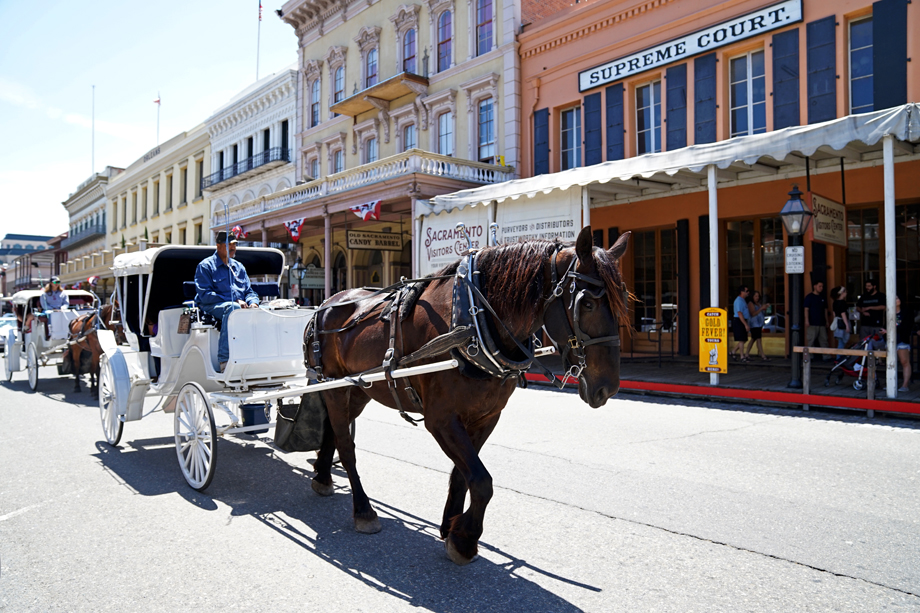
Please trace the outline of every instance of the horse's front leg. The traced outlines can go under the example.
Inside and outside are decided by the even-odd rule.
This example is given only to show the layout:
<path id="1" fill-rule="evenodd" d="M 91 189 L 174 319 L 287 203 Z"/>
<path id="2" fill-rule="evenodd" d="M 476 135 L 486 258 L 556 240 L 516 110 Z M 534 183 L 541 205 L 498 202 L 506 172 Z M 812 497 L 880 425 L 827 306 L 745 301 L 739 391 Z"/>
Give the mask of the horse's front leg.
<path id="1" fill-rule="evenodd" d="M 80 373 L 79 363 L 80 355 L 80 350 L 73 346 L 70 351 L 70 358 L 71 356 L 73 374 L 75 379 L 73 392 L 81 392 Z"/>
<path id="2" fill-rule="evenodd" d="M 479 458 L 478 452 L 497 423 L 500 413 L 496 413 L 483 423 L 481 427 L 472 433 L 468 433 L 456 413 L 449 417 L 446 422 L 439 424 L 429 424 L 429 430 L 445 453 L 454 463 L 448 500 L 445 510 L 445 519 L 448 523 L 445 544 L 448 556 L 457 565 L 464 565 L 474 560 L 478 551 L 478 540 L 482 533 L 484 514 L 493 492 L 491 476 Z M 470 505 L 466 512 L 458 514 L 454 512 L 462 510 L 465 494 L 454 473 L 464 480 L 470 495 Z M 442 523 L 442 536 L 445 527 Z"/>
<path id="3" fill-rule="evenodd" d="M 379 532 L 382 528 L 378 518 L 364 490 L 356 469 L 355 445 L 350 433 L 350 424 L 358 416 L 370 399 L 363 392 L 346 388 L 342 390 L 334 390 L 323 392 L 327 407 L 327 412 L 334 436 L 334 441 L 342 466 L 348 475 L 353 497 L 353 516 L 356 531 L 369 534 Z M 322 465 L 315 466 L 318 478 L 327 476 L 331 468 L 332 458 L 324 437 L 324 444 L 321 449 L 317 464 L 322 461 Z M 319 472 L 325 468 L 325 475 Z M 331 486 L 331 475 L 328 482 Z"/>
<path id="4" fill-rule="evenodd" d="M 456 465 L 451 472 L 449 483 L 448 497 L 445 506 L 440 529 L 441 538 L 446 539 L 450 531 L 452 519 L 462 513 L 468 489 L 467 480 Z M 471 438 L 477 455 L 497 424 L 500 414 L 496 414 L 495 418 L 478 431 Z"/>

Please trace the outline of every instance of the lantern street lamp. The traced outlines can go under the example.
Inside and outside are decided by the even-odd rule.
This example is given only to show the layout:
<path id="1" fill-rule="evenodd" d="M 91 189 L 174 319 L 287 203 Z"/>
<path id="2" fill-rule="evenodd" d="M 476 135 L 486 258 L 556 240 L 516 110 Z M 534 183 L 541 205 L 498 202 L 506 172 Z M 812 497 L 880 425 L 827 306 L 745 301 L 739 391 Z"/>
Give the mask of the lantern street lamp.
<path id="1" fill-rule="evenodd" d="M 789 193 L 790 197 L 781 210 L 780 215 L 789 240 L 785 255 L 785 271 L 789 278 L 791 298 L 790 329 L 790 343 L 793 348 L 800 345 L 803 339 L 802 332 L 804 281 L 804 255 L 803 236 L 811 223 L 812 213 L 802 198 L 802 194 L 796 184 Z M 801 376 L 801 354 L 793 351 L 791 356 L 792 368 L 792 377 L 787 387 L 798 389 L 803 387 Z"/>
<path id="2" fill-rule="evenodd" d="M 302 258 L 298 256 L 294 264 L 289 268 L 288 277 L 288 284 L 291 289 L 293 289 L 294 284 L 297 283 L 298 287 L 297 299 L 302 296 L 302 283 L 305 272 L 302 262 Z M 293 295 L 289 298 L 296 298 Z"/>

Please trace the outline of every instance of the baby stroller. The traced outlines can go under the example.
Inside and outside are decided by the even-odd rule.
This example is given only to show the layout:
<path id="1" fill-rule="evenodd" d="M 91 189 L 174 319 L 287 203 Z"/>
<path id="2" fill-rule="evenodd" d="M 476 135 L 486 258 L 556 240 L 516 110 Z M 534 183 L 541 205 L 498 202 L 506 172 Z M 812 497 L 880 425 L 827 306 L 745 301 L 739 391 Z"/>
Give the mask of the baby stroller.
<path id="1" fill-rule="evenodd" d="M 858 391 L 863 390 L 866 386 L 868 374 L 867 361 L 867 356 L 844 356 L 842 360 L 837 362 L 828 374 L 824 382 L 825 387 L 831 386 L 831 377 L 836 377 L 833 385 L 839 385 L 844 376 L 855 377 L 853 388 Z M 852 348 L 862 350 L 878 349 L 882 341 L 881 335 L 875 334 L 865 338 Z M 876 386 L 879 386 L 878 369 L 876 367 Z"/>

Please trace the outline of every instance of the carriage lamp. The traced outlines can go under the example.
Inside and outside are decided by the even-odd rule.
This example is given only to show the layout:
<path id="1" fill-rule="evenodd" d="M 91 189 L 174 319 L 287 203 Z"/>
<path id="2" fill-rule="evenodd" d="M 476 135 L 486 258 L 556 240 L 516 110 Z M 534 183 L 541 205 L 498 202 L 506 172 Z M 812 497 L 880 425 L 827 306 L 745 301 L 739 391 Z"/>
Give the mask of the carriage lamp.
<path id="1" fill-rule="evenodd" d="M 788 248 L 803 247 L 803 236 L 807 230 L 813 215 L 802 199 L 802 194 L 795 184 L 789 193 L 790 197 L 780 211 L 780 215 L 788 236 Z M 788 273 L 791 298 L 791 310 L 787 319 L 790 323 L 790 346 L 794 348 L 802 343 L 802 333 L 804 282 L 804 272 L 799 273 Z M 803 388 L 802 377 L 802 354 L 792 351 L 791 358 L 792 374 L 787 387 L 795 389 Z"/>

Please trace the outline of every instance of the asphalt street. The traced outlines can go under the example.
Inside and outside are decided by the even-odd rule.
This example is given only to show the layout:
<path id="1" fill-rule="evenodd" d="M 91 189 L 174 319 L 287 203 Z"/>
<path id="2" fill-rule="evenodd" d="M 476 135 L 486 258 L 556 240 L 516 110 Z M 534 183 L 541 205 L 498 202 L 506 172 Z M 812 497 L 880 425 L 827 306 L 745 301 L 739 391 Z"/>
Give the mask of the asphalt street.
<path id="1" fill-rule="evenodd" d="M 516 392 L 481 457 L 494 478 L 494 496 L 486 515 L 479 560 L 461 568 L 448 561 L 437 533 L 451 465 L 424 428 L 407 424 L 393 411 L 372 403 L 357 423 L 358 469 L 384 526 L 378 535 L 360 535 L 352 529 L 350 488 L 342 470 L 335 471 L 336 494 L 324 499 L 310 491 L 312 454 L 277 453 L 267 435 L 220 441 L 216 478 L 204 494 L 191 490 L 180 475 L 174 446 L 172 415 L 158 412 L 126 425 L 119 448 L 103 443 L 98 409 L 87 393 L 71 393 L 72 382 L 44 368 L 39 393 L 29 392 L 23 372 L 0 386 L 0 606 L 2 611 L 425 611 L 443 612 L 573 611 L 920 611 L 920 422 L 623 396 L 594 411 L 572 394 L 533 388 Z"/>

